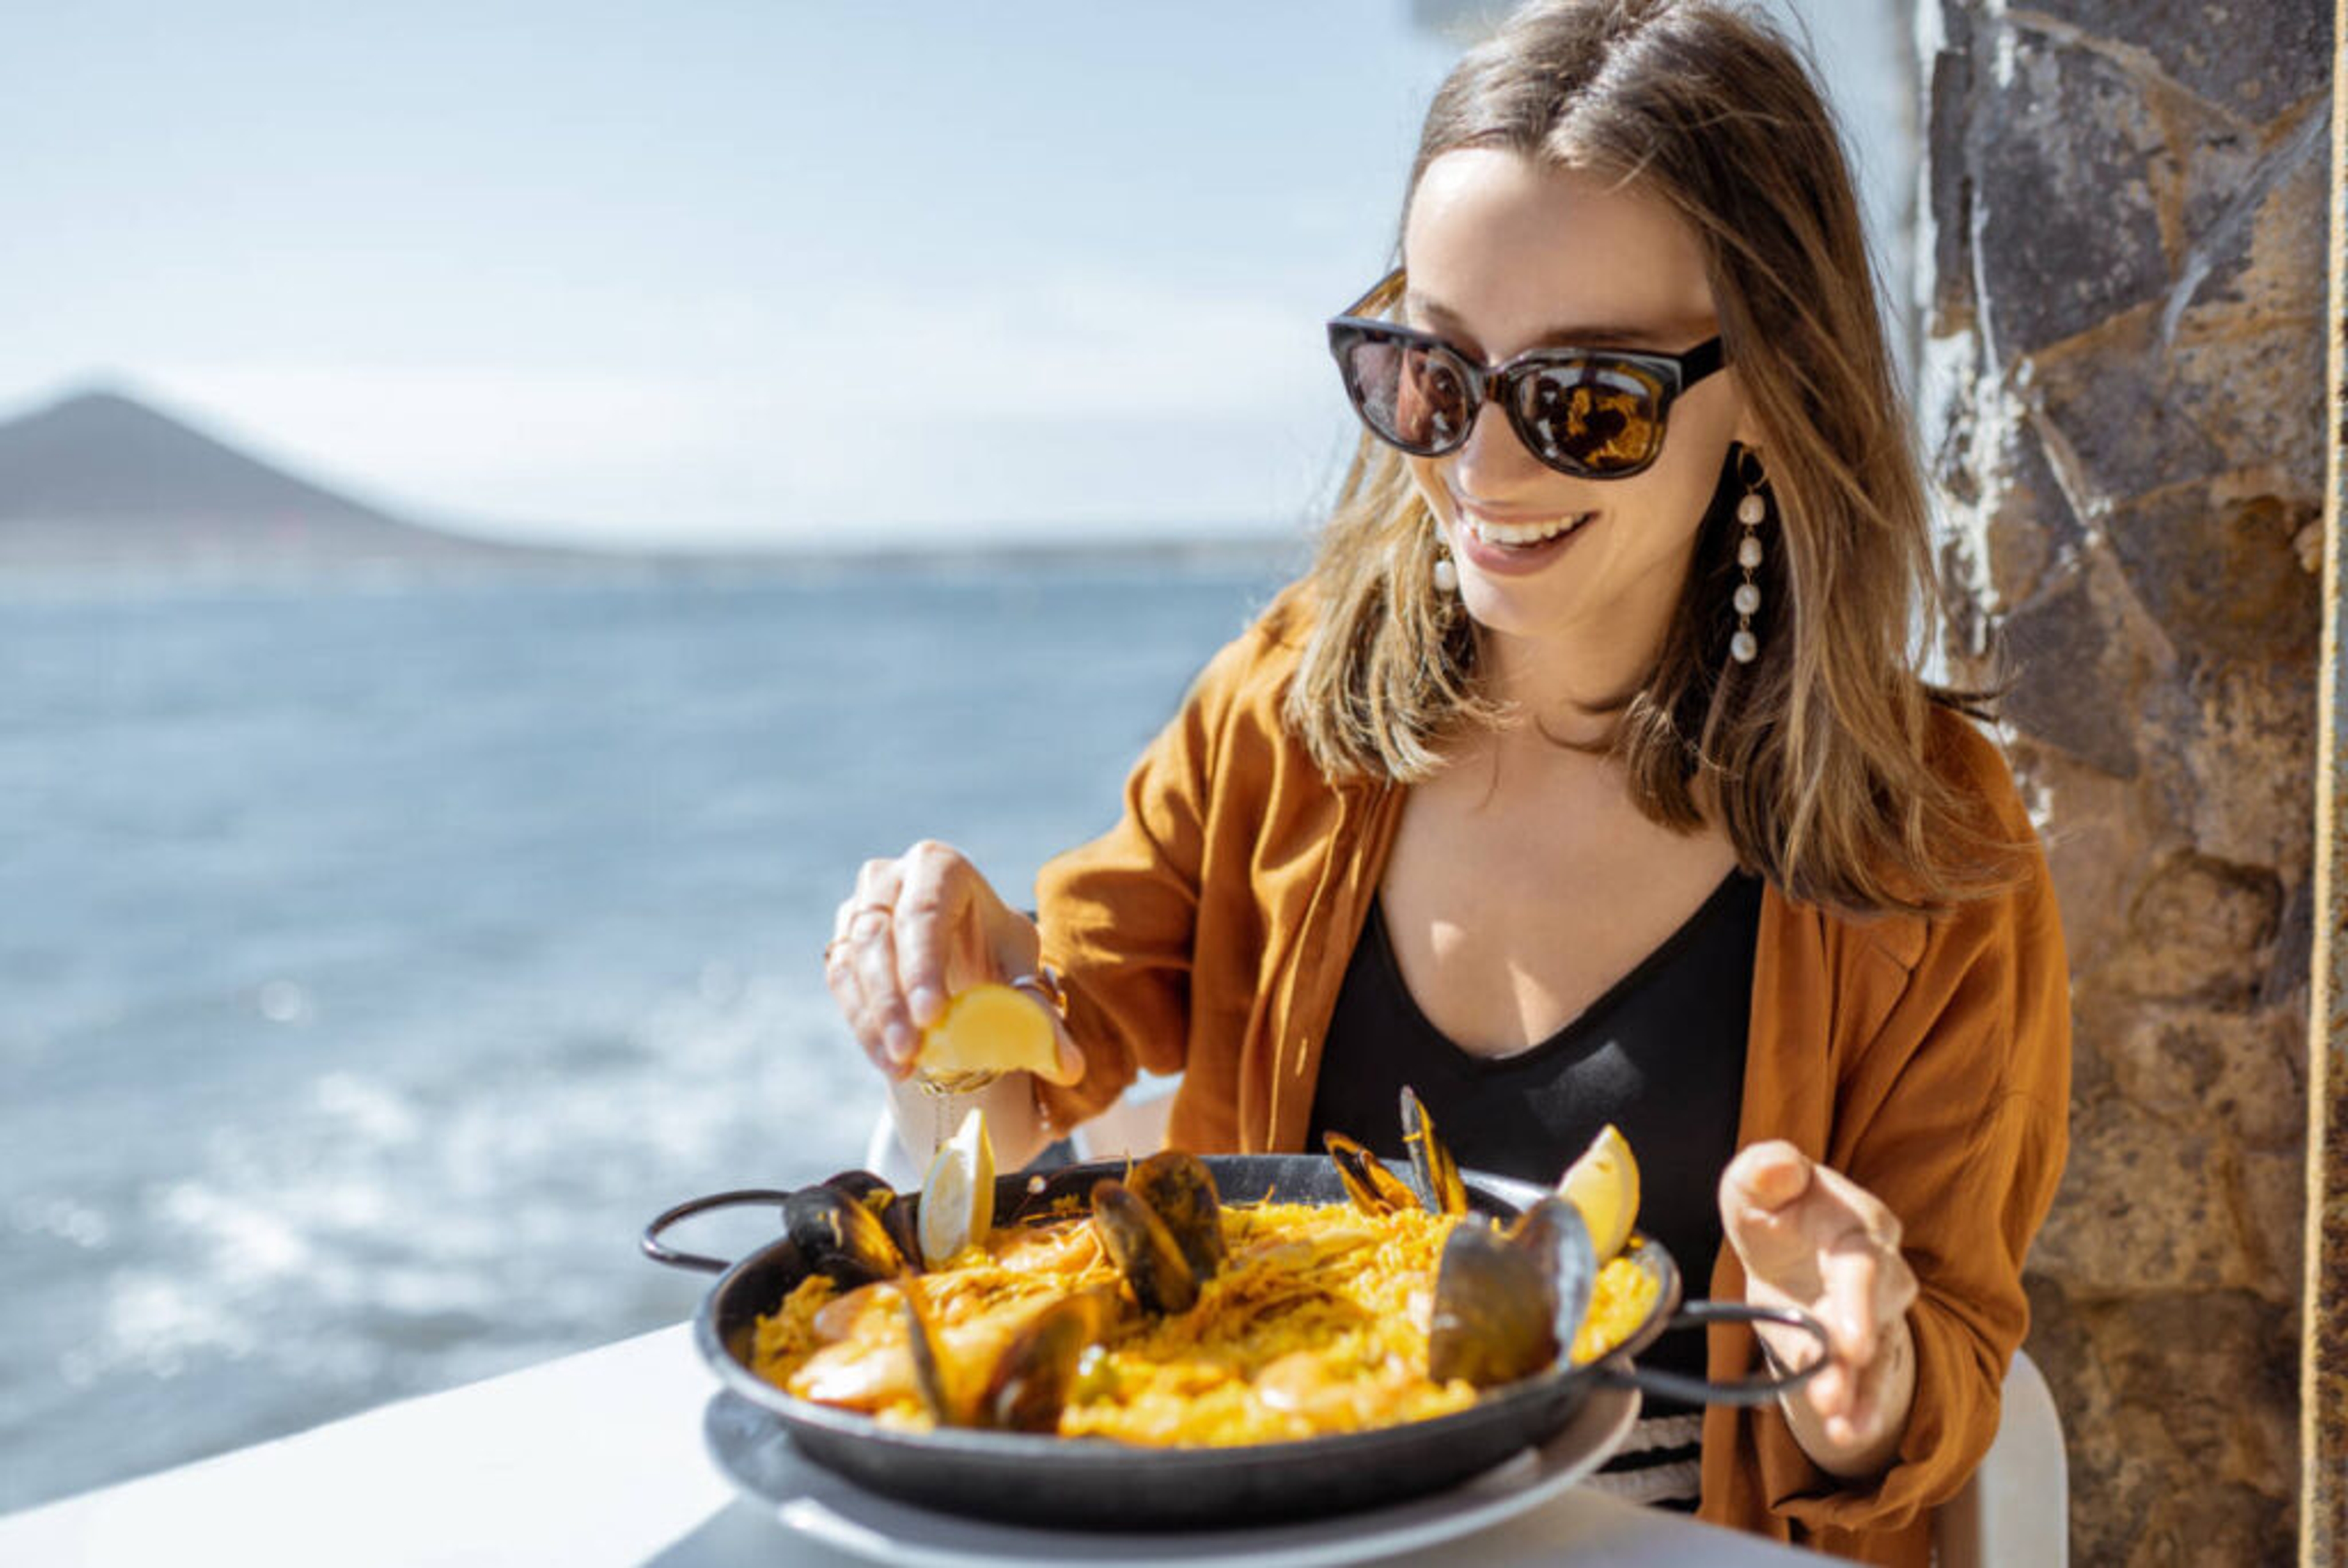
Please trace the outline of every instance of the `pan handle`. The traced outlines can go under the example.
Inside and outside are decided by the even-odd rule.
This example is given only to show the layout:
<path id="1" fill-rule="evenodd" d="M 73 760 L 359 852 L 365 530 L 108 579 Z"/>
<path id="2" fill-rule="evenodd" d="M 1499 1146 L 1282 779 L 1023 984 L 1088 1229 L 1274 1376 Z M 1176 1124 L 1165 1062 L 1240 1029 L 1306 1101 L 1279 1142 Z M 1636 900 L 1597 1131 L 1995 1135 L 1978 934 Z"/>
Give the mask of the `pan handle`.
<path id="1" fill-rule="evenodd" d="M 640 1246 L 648 1258 L 671 1266 L 721 1275 L 733 1266 L 726 1260 L 671 1249 L 659 1239 L 662 1233 L 678 1221 L 715 1209 L 755 1204 L 781 1204 L 791 1195 L 786 1192 L 762 1189 L 744 1189 L 704 1196 L 675 1205 L 657 1216 L 645 1227 Z"/>
<path id="2" fill-rule="evenodd" d="M 1694 1404 L 1762 1405 L 1806 1383 L 1827 1365 L 1829 1343 L 1826 1328 L 1814 1317 L 1797 1308 L 1765 1307 L 1747 1303 L 1701 1301 L 1685 1304 L 1666 1326 L 1666 1331 L 1703 1327 L 1715 1321 L 1776 1324 L 1800 1329 L 1817 1340 L 1820 1354 L 1806 1368 L 1779 1376 L 1766 1375 L 1723 1384 L 1655 1368 L 1643 1368 L 1631 1362 L 1602 1362 L 1591 1369 L 1599 1381 L 1612 1387 L 1635 1387 L 1647 1393 Z"/>

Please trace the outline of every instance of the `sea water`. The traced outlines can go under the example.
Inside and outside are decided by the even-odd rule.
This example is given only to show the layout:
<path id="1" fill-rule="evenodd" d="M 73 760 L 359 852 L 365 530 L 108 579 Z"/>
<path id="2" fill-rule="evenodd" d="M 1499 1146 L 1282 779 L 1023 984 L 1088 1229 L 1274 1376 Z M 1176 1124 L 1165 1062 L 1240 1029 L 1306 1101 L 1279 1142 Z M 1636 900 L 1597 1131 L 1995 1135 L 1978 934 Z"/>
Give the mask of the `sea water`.
<path id="1" fill-rule="evenodd" d="M 861 862 L 932 835 L 961 846 L 1017 902 L 1044 859 L 1113 822 L 1125 774 L 1203 662 L 1278 587 L 1277 566 L 1028 562 L 441 584 L 0 595 L 0 1512 L 682 1319 L 707 1283 L 639 1258 L 635 1237 L 654 1212 L 697 1193 L 807 1183 L 861 1160 L 880 1091 L 822 986 L 819 952 Z M 687 1242 L 745 1249 L 767 1234 L 747 1216 Z"/>

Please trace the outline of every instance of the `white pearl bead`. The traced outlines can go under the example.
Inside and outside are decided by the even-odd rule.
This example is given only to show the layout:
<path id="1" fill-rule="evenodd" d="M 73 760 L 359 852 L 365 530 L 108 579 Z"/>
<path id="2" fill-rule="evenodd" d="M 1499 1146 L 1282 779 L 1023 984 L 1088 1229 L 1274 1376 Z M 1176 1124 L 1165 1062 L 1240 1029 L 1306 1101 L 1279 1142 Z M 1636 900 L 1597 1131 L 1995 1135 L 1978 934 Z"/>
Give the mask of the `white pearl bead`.
<path id="1" fill-rule="evenodd" d="M 1458 580 L 1456 566 L 1448 556 L 1439 557 L 1433 566 L 1431 574 L 1434 586 L 1440 593 L 1453 593 L 1457 591 Z"/>
<path id="2" fill-rule="evenodd" d="M 1748 534 L 1740 540 L 1737 551 L 1737 561 L 1740 566 L 1746 569 L 1756 569 L 1763 563 L 1764 552 L 1762 543 L 1757 537 Z"/>
<path id="3" fill-rule="evenodd" d="M 1762 497 L 1756 493 L 1748 493 L 1738 502 L 1736 516 L 1739 521 L 1747 525 L 1757 525 L 1766 518 L 1766 504 Z"/>
<path id="4" fill-rule="evenodd" d="M 1736 588 L 1733 596 L 1733 601 L 1735 610 L 1742 615 L 1750 615 L 1757 611 L 1761 605 L 1762 596 L 1757 584 L 1745 583 Z"/>
<path id="5" fill-rule="evenodd" d="M 1757 640 L 1750 630 L 1740 630 L 1734 634 L 1731 641 L 1730 651 L 1732 658 L 1740 663 L 1751 663 L 1757 655 Z"/>

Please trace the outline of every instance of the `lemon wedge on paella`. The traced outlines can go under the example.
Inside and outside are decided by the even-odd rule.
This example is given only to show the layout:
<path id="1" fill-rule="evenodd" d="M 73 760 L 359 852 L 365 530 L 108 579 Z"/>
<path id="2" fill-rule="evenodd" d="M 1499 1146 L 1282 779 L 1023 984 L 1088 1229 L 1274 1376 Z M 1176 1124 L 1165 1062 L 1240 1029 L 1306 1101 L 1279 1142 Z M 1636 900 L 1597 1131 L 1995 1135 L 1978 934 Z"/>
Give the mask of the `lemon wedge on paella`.
<path id="1" fill-rule="evenodd" d="M 918 1211 L 917 1238 L 926 1266 L 938 1269 L 971 1244 L 983 1241 L 993 1225 L 995 1183 L 994 1159 L 982 1110 L 973 1107 L 953 1136 L 938 1148 L 923 1183 Z"/>
<path id="2" fill-rule="evenodd" d="M 935 1076 L 1016 1071 L 1049 1071 L 1056 1062 L 1057 1044 L 1052 1020 L 1035 1000 L 1009 985 L 987 981 L 955 993 L 939 1018 L 923 1031 L 915 1064 L 920 1071 Z"/>
<path id="3" fill-rule="evenodd" d="M 1639 1171 L 1627 1141 L 1612 1123 L 1604 1126 L 1587 1150 L 1569 1167 L 1558 1184 L 1558 1193 L 1579 1210 L 1589 1230 L 1597 1258 L 1601 1265 L 1622 1251 L 1633 1228 L 1640 1199 Z"/>

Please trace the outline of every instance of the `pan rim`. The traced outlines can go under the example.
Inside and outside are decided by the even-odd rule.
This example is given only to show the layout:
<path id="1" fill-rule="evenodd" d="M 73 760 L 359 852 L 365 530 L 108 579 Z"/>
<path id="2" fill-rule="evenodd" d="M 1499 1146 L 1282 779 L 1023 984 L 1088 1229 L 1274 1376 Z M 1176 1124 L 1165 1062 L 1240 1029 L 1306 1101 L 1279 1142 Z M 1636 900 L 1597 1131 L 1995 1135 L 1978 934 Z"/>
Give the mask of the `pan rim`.
<path id="1" fill-rule="evenodd" d="M 1579 1402 L 1581 1385 L 1605 1368 L 1630 1362 L 1663 1331 L 1680 1307 L 1682 1281 L 1675 1261 L 1659 1241 L 1641 1235 L 1640 1255 L 1661 1276 L 1656 1302 L 1623 1342 L 1591 1362 L 1575 1366 L 1561 1357 L 1550 1367 L 1481 1395 L 1471 1406 L 1447 1414 L 1353 1431 L 1226 1445 L 1157 1446 L 1098 1438 L 967 1429 L 902 1430 L 885 1427 L 870 1414 L 799 1399 L 760 1377 L 725 1344 L 717 1327 L 718 1306 L 743 1277 L 767 1266 L 788 1240 L 780 1236 L 735 1263 L 709 1289 L 695 1319 L 696 1347 L 727 1389 L 788 1424 L 924 1459 L 950 1456 L 1003 1461 L 1049 1460 L 1056 1464 L 1122 1470 L 1144 1456 L 1153 1464 L 1192 1475 L 1248 1467 L 1275 1456 L 1284 1462 L 1311 1456 L 1368 1457 L 1385 1449 L 1439 1442 L 1446 1431 L 1477 1430 L 1548 1400 Z M 1461 1178 L 1491 1212 L 1506 1218 L 1550 1192 L 1538 1183 L 1464 1168 Z M 1202 1155 L 1211 1173 L 1234 1162 L 1296 1161 L 1304 1168 L 1325 1168 L 1325 1158 L 1308 1154 Z M 1117 1174 L 1125 1161 L 1092 1161 L 1045 1173 L 1050 1181 L 1080 1181 L 1088 1173 Z M 1025 1175 L 1005 1175 L 999 1182 L 1026 1182 Z"/>

